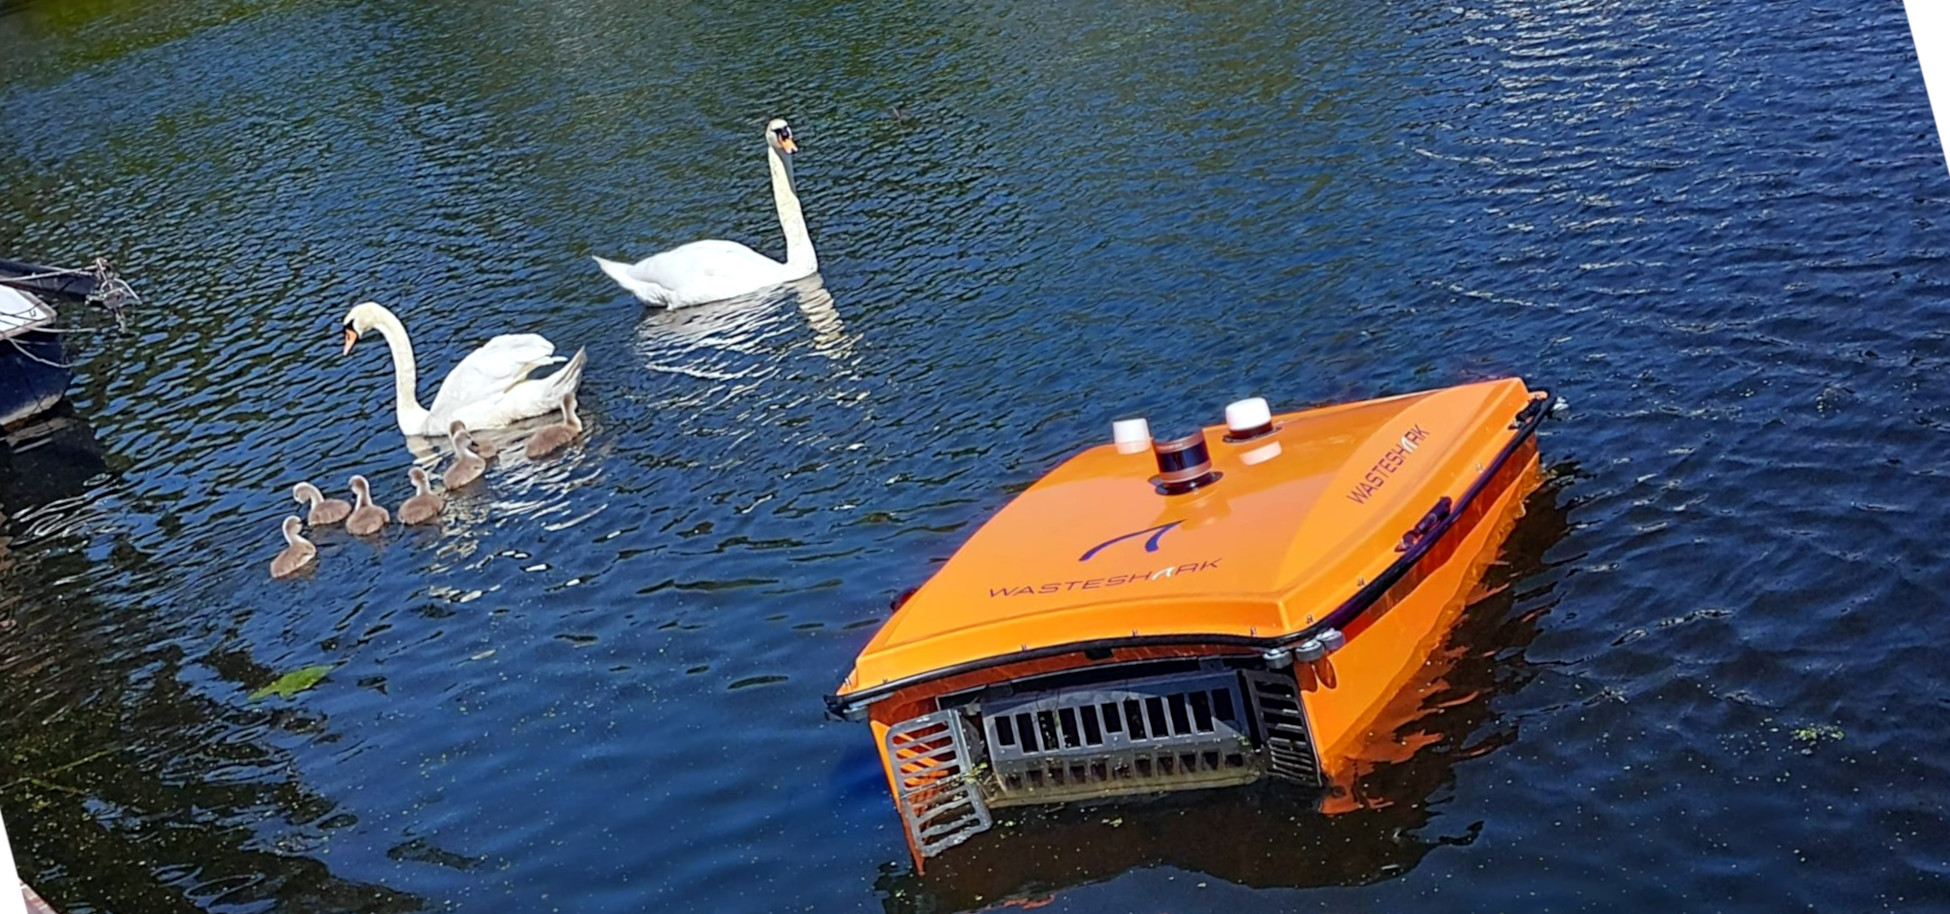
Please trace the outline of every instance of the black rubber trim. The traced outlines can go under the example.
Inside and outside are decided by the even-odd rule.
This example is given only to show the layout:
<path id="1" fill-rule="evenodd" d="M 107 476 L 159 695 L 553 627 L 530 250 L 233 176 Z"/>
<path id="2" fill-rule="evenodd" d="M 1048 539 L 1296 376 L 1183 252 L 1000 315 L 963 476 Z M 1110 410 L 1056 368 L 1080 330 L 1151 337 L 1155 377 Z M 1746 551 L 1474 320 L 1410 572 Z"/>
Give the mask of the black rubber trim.
<path id="1" fill-rule="evenodd" d="M 1555 399 L 1547 387 L 1532 390 L 1533 398 L 1512 420 L 1517 432 L 1442 519 L 1384 571 L 1323 618 L 1298 632 L 1272 639 L 1220 634 L 1192 635 L 1132 636 L 1066 643 L 971 661 L 892 681 L 843 696 L 823 696 L 829 715 L 856 720 L 868 705 L 905 688 L 982 669 L 1079 652 L 1124 648 L 1203 645 L 1227 646 L 1271 650 L 1295 645 L 1329 628 L 1345 629 L 1372 606 L 1444 537 L 1517 450 L 1534 435 Z"/>

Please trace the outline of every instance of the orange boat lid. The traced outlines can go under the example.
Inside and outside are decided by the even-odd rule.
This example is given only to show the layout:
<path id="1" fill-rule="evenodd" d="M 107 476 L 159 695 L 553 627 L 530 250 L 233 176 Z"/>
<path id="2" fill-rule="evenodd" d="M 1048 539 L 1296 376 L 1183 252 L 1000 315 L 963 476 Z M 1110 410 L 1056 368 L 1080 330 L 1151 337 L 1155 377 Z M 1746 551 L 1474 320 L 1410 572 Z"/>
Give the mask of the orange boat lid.
<path id="1" fill-rule="evenodd" d="M 1443 497 L 1458 503 L 1531 425 L 1514 421 L 1534 400 L 1520 379 L 1504 379 L 1274 416 L 1271 430 L 1250 440 L 1230 441 L 1225 425 L 1203 429 L 1215 479 L 1181 494 L 1161 494 L 1161 474 L 1151 447 L 1094 446 L 1060 465 L 1002 509 L 900 607 L 863 650 L 835 698 L 989 663 L 1069 645 L 1188 636 L 1276 640 L 1309 629 L 1399 560 L 1404 538 Z"/>

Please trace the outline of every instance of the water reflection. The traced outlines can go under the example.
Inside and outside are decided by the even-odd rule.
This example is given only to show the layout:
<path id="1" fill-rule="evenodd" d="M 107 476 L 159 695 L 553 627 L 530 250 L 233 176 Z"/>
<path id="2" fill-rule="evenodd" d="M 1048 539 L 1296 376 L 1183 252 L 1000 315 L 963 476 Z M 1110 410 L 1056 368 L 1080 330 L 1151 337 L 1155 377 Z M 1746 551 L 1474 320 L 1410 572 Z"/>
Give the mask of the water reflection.
<path id="1" fill-rule="evenodd" d="M 0 544 L 0 677 L 21 684 L 22 705 L 0 719 L 0 790 L 9 795 L 9 836 L 24 871 L 43 873 L 43 892 L 61 910 L 85 896 L 85 908 L 164 912 L 278 904 L 282 909 L 387 912 L 420 911 L 422 899 L 381 886 L 341 879 L 308 852 L 357 820 L 301 781 L 283 740 L 329 737 L 325 718 L 291 702 L 247 702 L 241 696 L 276 679 L 281 672 L 254 660 L 231 627 L 206 654 L 193 657 L 154 633 L 164 617 L 146 605 L 110 606 L 85 585 L 92 564 L 156 570 L 158 558 L 123 540 L 96 559 L 75 544 L 115 533 L 98 521 L 120 482 L 90 424 L 65 407 L 31 425 L 10 430 L 0 448 L 0 511 L 7 515 Z"/>
<path id="2" fill-rule="evenodd" d="M 814 354 L 837 361 L 852 355 L 853 343 L 831 293 L 824 286 L 822 278 L 816 274 L 752 296 L 688 308 L 647 310 L 637 329 L 636 350 L 647 370 L 718 380 L 753 378 L 778 369 L 773 359 L 787 351 L 809 345 Z M 791 320 L 787 302 L 793 302 L 811 337 L 801 342 L 799 321 Z"/>
<path id="3" fill-rule="evenodd" d="M 1495 704 L 1533 680 L 1538 668 L 1523 656 L 1556 600 L 1549 591 L 1520 596 L 1511 585 L 1547 569 L 1546 552 L 1569 532 L 1565 488 L 1572 468 L 1560 466 L 1526 501 L 1526 510 L 1473 594 L 1467 610 L 1423 674 L 1403 688 L 1403 699 L 1382 718 L 1400 721 L 1387 744 L 1405 748 L 1394 759 L 1377 752 L 1358 764 L 1349 790 L 1330 795 L 1269 781 L 1234 790 L 1189 792 L 1092 806 L 1004 809 L 1003 825 L 930 862 L 924 877 L 905 864 L 887 866 L 875 884 L 889 914 L 975 910 L 1000 905 L 1032 906 L 1065 889 L 1107 881 L 1133 869 L 1165 865 L 1260 889 L 1364 885 L 1406 873 L 1438 846 L 1472 843 L 1482 823 L 1444 823 L 1434 801 L 1453 788 L 1459 763 L 1493 750 L 1514 738 L 1515 723 L 1498 718 Z"/>
<path id="4" fill-rule="evenodd" d="M 64 535 L 88 528 L 98 516 L 88 495 L 91 483 L 108 473 L 105 454 L 91 427 L 65 403 L 29 423 L 8 430 L 0 441 L 0 516 L 7 519 L 8 534 L 0 537 L 0 555 L 14 538 L 29 539 Z"/>
<path id="5" fill-rule="evenodd" d="M 396 486 L 413 465 L 426 470 L 447 500 L 437 524 L 398 528 L 387 536 L 411 540 L 431 547 L 436 558 L 425 567 L 427 572 L 443 572 L 457 568 L 477 568 L 494 556 L 482 551 L 484 542 L 503 525 L 517 520 L 550 532 L 576 526 L 604 513 L 609 500 L 599 497 L 593 505 L 571 497 L 581 490 L 600 490 L 605 481 L 605 464 L 616 444 L 597 400 L 579 397 L 576 410 L 584 429 L 567 447 L 535 460 L 524 452 L 529 438 L 542 427 L 562 421 L 558 411 L 502 428 L 473 432 L 476 442 L 492 443 L 494 450 L 482 479 L 457 489 L 448 489 L 440 477 L 455 461 L 451 440 L 409 435 L 403 439 L 412 459 L 384 469 L 374 481 Z M 324 542 L 346 538 L 342 531 L 323 531 Z"/>

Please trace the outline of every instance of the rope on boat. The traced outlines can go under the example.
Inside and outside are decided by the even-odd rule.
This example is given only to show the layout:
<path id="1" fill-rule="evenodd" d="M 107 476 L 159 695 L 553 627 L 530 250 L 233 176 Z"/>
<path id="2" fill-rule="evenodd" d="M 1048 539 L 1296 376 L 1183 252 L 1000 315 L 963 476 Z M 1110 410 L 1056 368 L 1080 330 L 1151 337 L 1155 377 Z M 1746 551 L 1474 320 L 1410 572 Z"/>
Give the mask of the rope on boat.
<path id="1" fill-rule="evenodd" d="M 131 286 L 116 274 L 107 258 L 99 256 L 94 259 L 90 272 L 96 281 L 96 289 L 88 298 L 89 302 L 99 304 L 107 308 L 115 318 L 119 330 L 127 330 L 125 312 L 126 306 L 142 302 Z"/>
<path id="2" fill-rule="evenodd" d="M 7 337 L 6 341 L 18 352 L 30 360 L 46 366 L 66 370 L 72 370 L 75 366 L 71 364 L 65 364 L 47 359 L 37 355 L 26 348 L 14 337 Z"/>
<path id="3" fill-rule="evenodd" d="M 91 332 L 91 328 L 79 327 L 58 327 L 50 325 L 31 327 L 32 332 L 52 334 L 56 335 L 77 334 Z"/>
<path id="4" fill-rule="evenodd" d="M 127 330 L 126 309 L 128 305 L 141 303 L 141 299 L 127 282 L 118 276 L 107 258 L 98 256 L 88 268 L 50 268 L 45 272 L 7 278 L 11 281 L 32 281 L 72 276 L 86 276 L 94 279 L 95 287 L 86 298 L 87 303 L 103 306 L 114 316 L 119 330 Z"/>
<path id="5" fill-rule="evenodd" d="M 56 268 L 43 273 L 27 274 L 6 278 L 13 281 L 32 281 L 70 275 L 81 275 L 87 272 L 78 269 Z"/>
<path id="6" fill-rule="evenodd" d="M 118 331 L 127 332 L 126 308 L 130 303 L 139 304 L 141 300 L 128 283 L 120 278 L 106 257 L 96 257 L 91 265 L 86 269 L 46 268 L 44 272 L 8 277 L 4 282 L 33 282 L 72 276 L 85 276 L 94 280 L 94 287 L 85 298 L 88 303 L 105 307 L 114 317 Z M 51 368 L 70 371 L 75 369 L 75 364 L 48 359 L 30 350 L 15 336 L 7 336 L 6 340 L 20 355 L 33 362 Z M 35 332 L 60 335 L 83 332 L 82 328 L 67 328 L 51 326 L 33 327 Z"/>

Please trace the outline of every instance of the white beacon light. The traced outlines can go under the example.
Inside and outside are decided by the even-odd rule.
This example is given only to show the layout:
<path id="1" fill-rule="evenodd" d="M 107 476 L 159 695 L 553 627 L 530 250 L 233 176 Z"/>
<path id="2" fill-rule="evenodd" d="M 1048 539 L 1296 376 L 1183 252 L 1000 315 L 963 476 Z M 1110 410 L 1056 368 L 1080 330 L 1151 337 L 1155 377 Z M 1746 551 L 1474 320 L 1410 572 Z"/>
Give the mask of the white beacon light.
<path id="1" fill-rule="evenodd" d="M 1152 439 L 1147 420 L 1143 418 L 1133 418 L 1113 421 L 1113 440 L 1119 453 L 1128 454 L 1145 452 L 1150 449 Z"/>
<path id="2" fill-rule="evenodd" d="M 1250 440 L 1269 433 L 1273 430 L 1271 412 L 1267 401 L 1259 396 L 1233 402 L 1224 409 L 1230 439 L 1236 441 Z"/>

